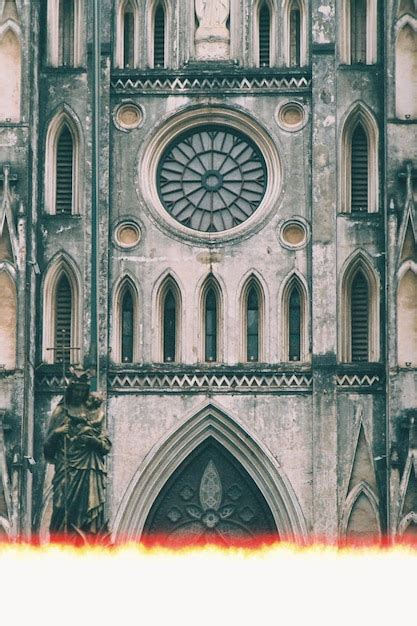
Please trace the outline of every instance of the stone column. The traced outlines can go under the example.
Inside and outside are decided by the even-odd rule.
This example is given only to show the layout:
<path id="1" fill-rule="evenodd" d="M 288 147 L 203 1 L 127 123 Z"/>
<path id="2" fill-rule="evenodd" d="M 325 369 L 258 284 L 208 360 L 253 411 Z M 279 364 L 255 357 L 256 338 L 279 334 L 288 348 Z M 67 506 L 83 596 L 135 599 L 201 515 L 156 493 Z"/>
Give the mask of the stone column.
<path id="1" fill-rule="evenodd" d="M 312 4 L 312 122 L 312 286 L 313 408 L 313 510 L 312 531 L 316 537 L 336 538 L 338 530 L 337 494 L 337 403 L 334 379 L 336 365 L 337 343 L 337 259 L 336 236 L 337 188 L 336 164 L 337 156 L 335 70 L 335 16 L 334 1 L 320 2 L 314 0 Z"/>

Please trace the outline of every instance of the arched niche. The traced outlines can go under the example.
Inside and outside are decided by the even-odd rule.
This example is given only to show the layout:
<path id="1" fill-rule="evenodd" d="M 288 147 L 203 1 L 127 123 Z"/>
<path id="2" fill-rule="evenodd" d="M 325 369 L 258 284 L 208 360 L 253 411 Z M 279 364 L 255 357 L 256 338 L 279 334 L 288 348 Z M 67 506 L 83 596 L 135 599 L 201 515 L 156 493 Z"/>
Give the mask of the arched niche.
<path id="1" fill-rule="evenodd" d="M 16 33 L 9 27 L 2 35 L 0 31 L 0 35 L 0 120 L 13 122 L 20 121 L 21 95 L 21 48 L 19 39 Z"/>
<path id="2" fill-rule="evenodd" d="M 212 439 L 232 456 L 237 467 L 242 467 L 255 483 L 271 511 L 276 528 L 281 538 L 303 543 L 307 532 L 304 517 L 293 488 L 276 460 L 271 454 L 240 422 L 212 404 L 207 404 L 170 431 L 149 453 L 137 470 L 124 494 L 113 524 L 113 535 L 115 539 L 131 540 L 140 538 L 154 503 L 170 478 L 175 476 L 182 463 L 190 459 L 199 446 Z M 200 481 L 208 464 L 207 462 L 200 477 Z"/>
<path id="3" fill-rule="evenodd" d="M 398 289 L 397 308 L 398 352 L 398 364 L 401 366 L 406 366 L 410 363 L 413 367 L 417 367 L 417 273 L 410 268 L 405 271 L 400 281 Z"/>
<path id="4" fill-rule="evenodd" d="M 361 490 L 352 507 L 347 526 L 346 537 L 355 541 L 367 540 L 371 540 L 380 536 L 380 528 L 374 507 L 366 493 Z"/>
<path id="5" fill-rule="evenodd" d="M 406 23 L 399 33 L 396 44 L 396 74 L 395 78 L 396 96 L 396 117 L 403 119 L 413 119 L 417 118 L 417 32 L 412 28 L 410 24 Z"/>
<path id="6" fill-rule="evenodd" d="M 14 282 L 8 272 L 0 269 L 0 292 L 1 296 L 0 303 L 0 363 L 4 366 L 6 370 L 11 370 L 16 368 L 16 340 L 17 318 L 17 305 L 16 290 Z"/>

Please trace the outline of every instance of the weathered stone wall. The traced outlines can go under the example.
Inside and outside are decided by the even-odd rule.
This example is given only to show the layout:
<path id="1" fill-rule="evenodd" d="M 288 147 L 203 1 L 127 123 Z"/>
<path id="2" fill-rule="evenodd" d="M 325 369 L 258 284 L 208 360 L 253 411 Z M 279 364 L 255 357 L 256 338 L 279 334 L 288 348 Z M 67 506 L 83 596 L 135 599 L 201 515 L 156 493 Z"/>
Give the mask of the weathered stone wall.
<path id="1" fill-rule="evenodd" d="M 193 2 L 170 2 L 168 58 L 169 69 L 149 70 L 149 35 L 138 37 L 137 69 L 115 69 L 117 20 L 110 19 L 117 2 L 102 2 L 100 160 L 98 287 L 92 274 L 93 17 L 91 3 L 84 3 L 80 68 L 48 66 L 46 2 L 17 2 L 21 35 L 21 120 L 0 120 L 0 165 L 11 164 L 11 209 L 16 223 L 9 236 L 15 257 L 17 306 L 16 369 L 0 373 L 0 405 L 12 427 L 5 435 L 9 458 L 15 444 L 38 461 L 33 480 L 25 467 L 21 472 L 21 524 L 26 530 L 46 524 L 45 502 L 50 480 L 41 455 L 46 422 L 60 396 L 60 367 L 42 365 L 43 286 L 48 269 L 63 255 L 73 260 L 81 278 L 82 359 L 91 363 L 92 298 L 98 297 L 100 387 L 108 394 L 107 418 L 114 449 L 109 460 L 109 517 L 113 523 L 132 477 L 169 432 L 209 401 L 237 420 L 274 456 L 295 492 L 309 532 L 334 536 L 349 529 L 372 529 L 396 531 L 407 484 L 400 484 L 411 451 L 407 411 L 416 407 L 417 388 L 415 367 L 397 367 L 397 288 L 404 223 L 409 210 L 417 220 L 406 191 L 406 161 L 417 167 L 415 119 L 395 119 L 396 36 L 396 2 L 386 2 L 377 19 L 377 64 L 342 65 L 343 2 L 311 0 L 306 15 L 308 67 L 284 70 L 284 20 L 277 20 L 277 69 L 254 68 L 253 3 L 242 0 L 231 1 L 230 59 L 211 63 L 195 60 Z M 237 236 L 210 242 L 170 229 L 153 205 L 145 162 L 148 148 L 164 129 L 200 109 L 210 121 L 213 110 L 250 125 L 277 151 L 276 188 L 262 218 Z M 360 251 L 375 273 L 380 324 L 375 336 L 375 362 L 354 364 L 341 362 L 342 276 L 350 260 Z M 363 114 L 373 119 L 378 132 L 376 211 L 355 215 L 344 212 L 341 142 L 344 124 L 359 105 Z M 79 216 L 48 215 L 46 204 L 46 138 L 51 120 L 65 110 L 80 135 Z M 302 278 L 308 297 L 305 359 L 302 364 L 284 363 L 283 300 L 285 283 L 293 273 Z M 157 307 L 157 290 L 168 272 L 177 280 L 182 296 L 181 364 L 162 364 L 158 349 L 160 317 Z M 122 277 L 129 276 L 138 288 L 138 328 L 137 363 L 129 369 L 116 361 L 116 291 Z M 265 293 L 262 365 L 244 364 L 241 294 L 245 280 L 253 273 Z M 221 364 L 204 364 L 200 289 L 211 272 L 222 288 Z M 296 249 L 281 245 L 281 224 L 296 217 L 306 227 L 306 244 Z M 127 250 L 116 243 L 116 229 L 123 220 L 137 223 L 142 234 L 138 245 Z M 136 104 L 144 120 L 128 133 L 116 120 L 119 105 Z M 280 109 L 292 101 L 304 110 L 304 122 L 290 129 L 277 121 Z M 400 462 L 392 469 L 388 499 L 386 463 L 395 448 Z M 188 381 L 194 373 L 200 382 L 209 373 L 218 378 L 201 389 Z M 149 376 L 159 380 L 151 391 L 135 390 Z M 271 382 L 274 375 L 287 377 L 284 383 Z M 224 374 L 227 393 L 217 383 Z M 141 29 L 147 20 L 140 14 Z"/>

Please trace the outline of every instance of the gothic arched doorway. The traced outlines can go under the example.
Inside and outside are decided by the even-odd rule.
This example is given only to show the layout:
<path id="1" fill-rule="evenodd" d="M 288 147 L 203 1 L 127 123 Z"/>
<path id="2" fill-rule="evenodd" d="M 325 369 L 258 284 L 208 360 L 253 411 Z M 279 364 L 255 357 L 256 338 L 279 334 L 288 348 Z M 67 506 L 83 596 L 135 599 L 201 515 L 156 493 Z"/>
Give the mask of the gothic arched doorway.
<path id="1" fill-rule="evenodd" d="M 237 460 L 217 441 L 212 437 L 208 437 L 182 462 L 168 480 L 154 502 L 145 523 L 142 539 L 147 543 L 155 541 L 176 545 L 191 542 L 213 542 L 227 545 L 239 543 L 250 543 L 260 538 L 278 538 L 278 533 L 272 513 L 264 497 L 252 478 Z"/>

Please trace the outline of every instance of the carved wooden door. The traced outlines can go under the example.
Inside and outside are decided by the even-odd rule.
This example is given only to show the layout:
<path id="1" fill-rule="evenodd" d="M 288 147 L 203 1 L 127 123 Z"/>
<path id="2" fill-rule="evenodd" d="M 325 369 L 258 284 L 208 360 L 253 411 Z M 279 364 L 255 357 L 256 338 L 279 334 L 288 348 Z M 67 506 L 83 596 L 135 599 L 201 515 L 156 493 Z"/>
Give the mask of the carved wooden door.
<path id="1" fill-rule="evenodd" d="M 277 529 L 271 512 L 265 499 L 257 486 L 246 470 L 242 466 L 228 451 L 213 438 L 209 438 L 198 447 L 177 469 L 167 482 L 156 499 L 147 518 L 144 530 L 144 541 L 150 541 L 157 535 L 159 540 L 171 545 L 182 544 L 188 539 L 192 542 L 214 542 L 222 544 L 249 543 L 260 537 L 278 537 Z"/>

